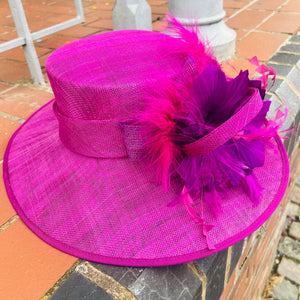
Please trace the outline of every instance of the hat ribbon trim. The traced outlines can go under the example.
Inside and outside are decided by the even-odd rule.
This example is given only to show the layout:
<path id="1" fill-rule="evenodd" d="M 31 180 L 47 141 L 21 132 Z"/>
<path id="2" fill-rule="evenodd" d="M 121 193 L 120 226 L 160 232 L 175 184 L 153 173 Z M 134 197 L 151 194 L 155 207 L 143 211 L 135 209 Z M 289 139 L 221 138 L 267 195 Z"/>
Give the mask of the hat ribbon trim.
<path id="1" fill-rule="evenodd" d="M 200 156 L 208 153 L 216 149 L 221 146 L 241 131 L 253 118 L 257 116 L 263 105 L 263 102 L 260 95 L 259 90 L 254 88 L 250 88 L 252 94 L 249 98 L 249 100 L 241 109 L 225 122 L 221 125 L 212 131 L 208 134 L 196 141 L 192 143 L 182 146 L 182 149 L 188 156 L 193 157 Z"/>
<path id="2" fill-rule="evenodd" d="M 120 127 L 119 121 L 115 120 L 87 120 L 70 118 L 60 113 L 59 109 L 55 101 L 53 104 L 53 109 L 59 123 L 59 137 L 63 144 L 71 151 L 84 156 L 98 158 L 123 158 L 128 156 L 126 148 L 123 141 L 123 136 Z"/>

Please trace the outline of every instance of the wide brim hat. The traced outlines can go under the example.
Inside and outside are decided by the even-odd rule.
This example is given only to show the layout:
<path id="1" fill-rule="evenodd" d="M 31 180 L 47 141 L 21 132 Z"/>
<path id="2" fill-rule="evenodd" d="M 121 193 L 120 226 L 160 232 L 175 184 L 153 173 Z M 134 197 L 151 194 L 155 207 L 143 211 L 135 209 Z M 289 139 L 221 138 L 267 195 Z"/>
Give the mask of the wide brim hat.
<path id="1" fill-rule="evenodd" d="M 174 38 L 162 33 L 148 32 L 136 30 L 104 33 L 72 42 L 55 51 L 48 59 L 46 67 L 55 98 L 37 111 L 14 133 L 8 145 L 4 160 L 4 179 L 9 198 L 20 217 L 31 230 L 47 243 L 65 252 L 81 258 L 102 263 L 131 266 L 159 266 L 183 263 L 207 256 L 226 248 L 244 238 L 261 226 L 277 207 L 285 192 L 289 174 L 288 159 L 280 137 L 275 132 L 271 137 L 266 134 L 248 140 L 236 136 L 262 109 L 261 90 L 251 85 L 243 103 L 226 121 L 218 125 L 213 132 L 222 139 L 216 141 L 210 132 L 199 139 L 202 144 L 193 149 L 179 140 L 173 144 L 183 151 L 178 157 L 180 169 L 177 173 L 173 163 L 169 165 L 169 178 L 157 179 L 164 171 L 158 170 L 160 157 L 147 153 L 153 148 L 147 135 L 154 131 L 146 126 L 152 112 L 155 116 L 157 107 L 164 106 L 165 99 L 173 99 L 178 92 L 184 100 L 188 98 L 184 93 L 188 90 L 195 91 L 202 84 L 190 84 L 190 78 L 207 78 L 209 72 L 221 72 L 218 64 L 201 41 L 195 42 Z M 220 145 L 228 146 L 231 139 L 252 144 L 263 140 L 264 160 L 259 166 L 244 168 L 238 183 L 229 176 L 229 180 L 215 179 L 213 188 L 205 182 L 206 176 L 200 175 L 201 188 L 195 188 L 188 177 L 185 183 L 185 174 L 194 171 L 188 163 L 195 157 L 210 157 L 213 151 L 217 153 Z M 254 179 L 259 191 L 254 196 L 248 178 Z M 177 114 L 171 124 L 180 124 L 184 123 Z M 188 114 L 185 106 L 183 115 L 186 122 Z M 233 173 L 215 164 L 211 169 L 218 168 Z M 244 120 L 239 124 L 235 115 Z M 270 128 L 265 120 L 264 128 Z M 187 164 L 184 172 L 182 162 Z M 230 132 L 232 127 L 236 132 Z"/>

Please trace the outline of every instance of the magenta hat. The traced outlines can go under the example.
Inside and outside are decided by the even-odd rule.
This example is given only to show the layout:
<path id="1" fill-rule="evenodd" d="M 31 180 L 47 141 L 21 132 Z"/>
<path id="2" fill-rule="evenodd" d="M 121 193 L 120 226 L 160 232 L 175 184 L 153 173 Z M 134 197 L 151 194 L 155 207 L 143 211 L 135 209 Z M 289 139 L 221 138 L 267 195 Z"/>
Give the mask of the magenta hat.
<path id="1" fill-rule="evenodd" d="M 47 60 L 46 67 L 55 98 L 32 115 L 13 135 L 6 150 L 4 161 L 4 179 L 8 195 L 16 211 L 27 226 L 43 240 L 56 248 L 80 258 L 108 264 L 135 266 L 159 266 L 183 263 L 211 255 L 241 240 L 261 226 L 278 206 L 287 186 L 289 174 L 288 159 L 278 131 L 286 114 L 279 110 L 274 121 L 265 119 L 271 102 L 264 100 L 266 76 L 274 73 L 254 60 L 262 74 L 260 80 L 249 80 L 247 71 L 240 72 L 235 79 L 227 78 L 205 44 L 198 39 L 195 33 L 187 31 L 173 21 L 182 39 L 160 33 L 141 31 L 127 31 L 109 32 L 75 41 L 56 50 Z"/>

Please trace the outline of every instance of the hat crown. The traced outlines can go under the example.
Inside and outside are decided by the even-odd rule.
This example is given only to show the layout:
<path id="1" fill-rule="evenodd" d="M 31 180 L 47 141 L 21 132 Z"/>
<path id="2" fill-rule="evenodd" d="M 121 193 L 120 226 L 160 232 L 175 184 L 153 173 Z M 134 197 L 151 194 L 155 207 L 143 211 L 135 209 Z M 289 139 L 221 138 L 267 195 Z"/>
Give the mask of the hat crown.
<path id="1" fill-rule="evenodd" d="M 187 54 L 177 55 L 170 55 L 171 52 L 176 52 L 176 48 L 182 48 L 183 42 L 165 34 L 135 30 L 131 31 L 110 32 L 90 37 L 68 44 L 54 52 L 48 59 L 46 65 L 47 72 L 56 100 L 59 111 L 65 116 L 76 119 L 93 120 L 107 120 L 112 119 L 123 120 L 131 117 L 133 106 L 136 111 L 137 103 L 142 100 L 144 89 L 151 89 L 158 81 L 176 77 L 182 68 L 186 60 Z"/>

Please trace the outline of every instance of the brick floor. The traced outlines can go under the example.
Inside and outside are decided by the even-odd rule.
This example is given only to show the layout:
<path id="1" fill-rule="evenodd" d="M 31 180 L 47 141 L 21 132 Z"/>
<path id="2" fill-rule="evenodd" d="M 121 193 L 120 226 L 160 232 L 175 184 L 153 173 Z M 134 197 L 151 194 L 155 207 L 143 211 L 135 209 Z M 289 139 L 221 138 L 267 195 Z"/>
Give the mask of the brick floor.
<path id="1" fill-rule="evenodd" d="M 56 36 L 46 37 L 39 43 L 39 47 L 43 47 L 47 48 L 56 49 L 60 47 L 77 39 L 76 37 L 55 35 Z"/>
<path id="2" fill-rule="evenodd" d="M 292 13 L 296 12 L 300 12 L 300 0 L 292 0 L 290 1 L 284 6 L 283 7 L 281 10 L 281 11 L 288 12 L 292 12 Z"/>
<path id="3" fill-rule="evenodd" d="M 78 25 L 71 28 L 69 28 L 59 32 L 60 35 L 75 37 L 79 38 L 84 37 L 95 34 L 99 32 L 99 29 L 97 28 L 90 28 L 82 25 Z"/>
<path id="4" fill-rule="evenodd" d="M 288 35 L 282 34 L 277 34 L 265 32 L 251 32 L 249 35 L 237 43 L 237 57 L 242 58 L 250 59 L 256 55 L 260 61 L 267 61 L 282 44 L 288 37 Z"/>
<path id="5" fill-rule="evenodd" d="M 293 14 L 289 13 L 277 12 L 269 19 L 259 27 L 258 26 L 258 30 L 268 31 L 272 32 L 276 32 L 293 34 L 297 33 L 300 28 L 300 13 L 295 13 Z"/>
<path id="6" fill-rule="evenodd" d="M 9 87 L 10 89 L 10 85 L 6 84 L 0 83 L 0 93 L 8 89 Z"/>
<path id="7" fill-rule="evenodd" d="M 224 0 L 223 3 L 224 1 L 224 8 L 235 8 L 239 9 L 244 7 L 245 6 L 245 2 L 241 1 Z"/>
<path id="8" fill-rule="evenodd" d="M 222 68 L 225 73 L 230 77 L 236 77 L 238 74 L 240 70 L 249 70 L 249 74 L 250 76 L 254 74 L 255 70 L 256 67 L 247 60 L 234 59 L 227 62 L 222 63 Z"/>
<path id="9" fill-rule="evenodd" d="M 29 79 L 31 77 L 30 74 L 28 67 L 25 63 L 17 62 L 4 59 L 3 60 L 0 56 L 0 81 L 4 82 L 13 83 L 19 80 L 25 79 Z"/>
<path id="10" fill-rule="evenodd" d="M 3 155 L 9 139 L 13 133 L 21 124 L 17 118 L 26 119 L 37 109 L 53 97 L 52 93 L 44 91 L 34 86 L 28 86 L 30 75 L 21 47 L 0 54 L 0 192 L 0 299 L 40 299 L 53 285 L 72 265 L 77 259 L 49 246 L 38 238 L 18 219 L 5 228 L 1 226 L 16 214 L 6 195 L 3 184 L 2 173 Z M 291 35 L 299 29 L 300 23 L 300 0 L 224 0 L 225 20 L 228 26 L 236 30 L 237 36 L 237 54 L 227 63 L 223 63 L 222 67 L 228 76 L 236 76 L 240 70 L 248 69 L 252 75 L 255 67 L 248 62 L 255 54 L 261 62 L 266 62 Z M 54 49 L 74 40 L 97 33 L 108 31 L 112 29 L 112 21 L 111 12 L 114 4 L 113 0 L 83 0 L 85 23 L 73 27 L 40 39 L 35 44 L 41 65 L 44 66 L 47 58 Z M 28 20 L 30 31 L 36 31 L 71 18 L 75 15 L 74 0 L 56 0 L 50 1 L 22 0 Z M 6 41 L 18 37 L 7 1 L 1 1 L 0 14 L 0 41 Z M 153 30 L 160 30 L 164 25 L 163 16 L 168 10 L 168 0 L 147 0 L 152 9 Z M 47 76 L 43 67 L 44 76 L 47 81 Z"/>
<path id="11" fill-rule="evenodd" d="M 54 248 L 45 243 L 27 228 L 19 218 L 0 233 L 0 280 L 1 284 L 0 293 L 0 299 L 32 300 L 41 298 L 43 295 L 65 272 L 69 268 L 74 264 L 77 259 Z"/>
<path id="12" fill-rule="evenodd" d="M 26 119 L 44 104 L 53 99 L 53 94 L 45 91 L 39 90 L 34 89 L 29 87 L 20 85 L 15 88 L 8 91 L 0 95 L 0 111 L 24 119 Z"/>
<path id="13" fill-rule="evenodd" d="M 251 8 L 249 9 L 262 10 L 275 10 L 279 7 L 284 3 L 287 2 L 284 0 L 261 0 L 256 2 L 248 8 Z"/>
<path id="14" fill-rule="evenodd" d="M 3 176 L 2 163 L 0 163 L 0 208 L 1 206 L 0 213 L 0 227 L 11 218 L 15 215 L 16 215 L 16 213 L 11 204 L 7 196 L 4 184 Z"/>
<path id="15" fill-rule="evenodd" d="M 227 25 L 232 28 L 235 29 L 252 29 L 254 28 L 264 20 L 270 13 L 271 12 L 267 11 L 247 10 L 242 11 L 242 12 L 231 19 L 227 21 Z"/>
<path id="16" fill-rule="evenodd" d="M 12 135 L 21 124 L 13 120 L 11 120 L 5 117 L 0 116 L 0 161 L 2 161 L 4 156 L 5 150 L 7 146 L 9 140 Z"/>
<path id="17" fill-rule="evenodd" d="M 6 58 L 11 60 L 15 60 L 21 62 L 26 62 L 24 52 L 21 46 L 20 47 L 12 49 L 12 50 L 1 53 L 1 57 Z M 51 49 L 42 48 L 40 47 L 36 47 L 36 51 L 38 56 L 39 57 L 51 51 Z"/>
<path id="18" fill-rule="evenodd" d="M 6 26 L 4 27 L 8 30 L 6 32 L 6 30 L 0 35 L 1 39 L 1 40 L 8 41 L 10 40 L 18 37 L 17 32 L 11 27 Z"/>

